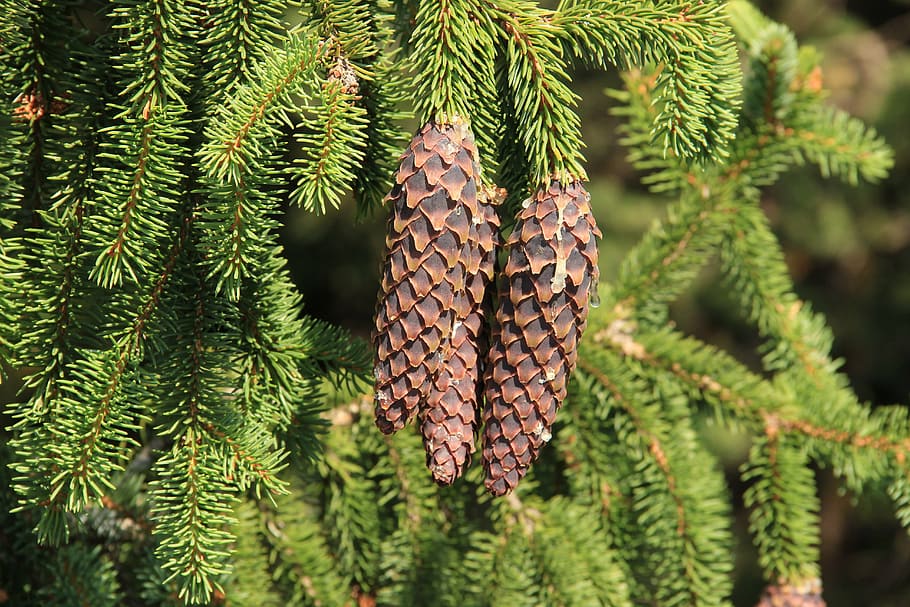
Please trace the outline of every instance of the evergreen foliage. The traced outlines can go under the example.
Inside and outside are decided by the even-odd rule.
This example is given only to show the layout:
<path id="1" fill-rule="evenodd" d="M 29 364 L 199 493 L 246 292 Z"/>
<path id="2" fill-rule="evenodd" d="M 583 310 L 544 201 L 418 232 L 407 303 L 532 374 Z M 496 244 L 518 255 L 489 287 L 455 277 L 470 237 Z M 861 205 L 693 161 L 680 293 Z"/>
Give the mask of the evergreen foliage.
<path id="1" fill-rule="evenodd" d="M 871 128 L 827 104 L 817 55 L 744 1 L 565 0 L 552 10 L 526 0 L 311 0 L 291 10 L 281 1 L 112 0 L 96 15 L 94 2 L 0 0 L 0 356 L 6 380 L 24 379 L 18 400 L 6 405 L 0 455 L 0 588 L 15 605 L 634 605 L 729 605 L 733 542 L 729 488 L 699 429 L 702 412 L 751 438 L 752 448 L 741 472 L 759 564 L 768 583 L 803 586 L 819 577 L 819 506 L 812 465 L 829 465 L 851 492 L 887 490 L 901 524 L 910 526 L 909 421 L 904 407 L 872 408 L 859 402 L 831 354 L 832 336 L 823 318 L 795 295 L 779 243 L 760 205 L 760 189 L 803 162 L 850 183 L 884 178 L 892 163 L 890 150 Z M 388 191 L 403 142 L 401 121 L 412 112 L 421 123 L 458 116 L 472 121 L 486 186 L 505 186 L 509 196 L 498 208 L 506 232 L 519 205 L 541 184 L 585 179 L 581 132 L 569 66 L 574 60 L 599 68 L 623 68 L 624 89 L 612 92 L 629 156 L 654 192 L 678 198 L 627 256 L 615 282 L 600 285 L 600 308 L 592 310 L 569 395 L 550 446 L 518 491 L 500 500 L 485 494 L 478 465 L 451 489 L 435 486 L 424 468 L 424 449 L 414 431 L 383 437 L 372 424 L 370 398 L 361 395 L 372 369 L 365 343 L 306 314 L 277 238 L 284 201 L 326 213 L 352 194 L 361 213 L 375 211 Z M 668 308 L 714 258 L 739 312 L 761 339 L 759 370 L 674 328 Z"/>

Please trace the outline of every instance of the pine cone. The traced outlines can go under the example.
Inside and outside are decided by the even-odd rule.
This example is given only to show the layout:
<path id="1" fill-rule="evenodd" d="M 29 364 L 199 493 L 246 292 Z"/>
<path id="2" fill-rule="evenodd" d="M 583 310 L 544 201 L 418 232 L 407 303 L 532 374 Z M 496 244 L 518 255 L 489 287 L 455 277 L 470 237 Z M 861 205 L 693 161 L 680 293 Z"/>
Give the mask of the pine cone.
<path id="1" fill-rule="evenodd" d="M 391 204 L 386 243 L 387 253 L 384 263 L 373 338 L 377 359 L 375 367 L 375 410 L 377 426 L 385 433 L 392 433 L 404 427 L 430 395 L 435 375 L 451 344 L 457 306 L 465 297 L 470 233 L 477 206 L 475 148 L 472 136 L 464 123 L 456 120 L 452 125 L 426 124 L 414 137 L 402 157 L 394 186 L 388 198 Z"/>
<path id="2" fill-rule="evenodd" d="M 822 589 L 820 579 L 811 579 L 799 585 L 784 583 L 768 586 L 756 607 L 825 607 L 826 603 L 821 596 Z"/>
<path id="3" fill-rule="evenodd" d="M 550 439 L 556 414 L 566 395 L 567 380 L 576 363 L 578 342 L 586 325 L 589 297 L 595 296 L 598 273 L 595 236 L 600 236 L 589 205 L 590 196 L 579 181 L 563 186 L 555 180 L 526 201 L 507 244 L 509 255 L 500 289 L 495 331 L 485 379 L 486 407 L 484 411 L 483 457 L 488 491 L 498 496 L 511 491 L 525 474 L 543 446 Z"/>
<path id="4" fill-rule="evenodd" d="M 455 317 L 450 344 L 443 349 L 444 366 L 439 369 L 428 398 L 427 406 L 423 411 L 421 428 L 427 455 L 427 464 L 437 482 L 442 485 L 448 485 L 461 475 L 474 450 L 474 433 L 478 423 L 478 405 L 481 395 L 482 359 L 480 355 L 488 343 L 486 314 L 490 307 L 487 288 L 493 278 L 496 252 L 499 243 L 498 232 L 499 221 L 493 205 L 492 195 L 481 190 L 471 211 L 472 219 L 468 242 L 464 253 L 467 260 L 466 290 L 456 295 Z M 470 207 L 470 201 L 465 201 L 466 207 Z"/>

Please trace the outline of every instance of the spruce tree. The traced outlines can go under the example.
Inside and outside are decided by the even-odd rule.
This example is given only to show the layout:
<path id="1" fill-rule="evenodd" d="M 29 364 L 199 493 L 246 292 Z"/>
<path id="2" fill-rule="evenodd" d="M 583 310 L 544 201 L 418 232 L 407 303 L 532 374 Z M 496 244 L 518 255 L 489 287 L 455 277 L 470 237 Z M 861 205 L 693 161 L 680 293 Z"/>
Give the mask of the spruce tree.
<path id="1" fill-rule="evenodd" d="M 707 413 L 752 440 L 742 473 L 751 534 L 768 587 L 761 604 L 820 605 L 819 508 L 813 465 L 829 466 L 852 493 L 887 492 L 900 522 L 910 527 L 910 421 L 903 406 L 873 408 L 859 401 L 831 354 L 833 337 L 823 318 L 795 294 L 779 243 L 760 205 L 761 190 L 792 166 L 807 163 L 849 183 L 883 179 L 892 164 L 891 151 L 874 131 L 826 102 L 818 55 L 743 0 L 564 0 L 552 9 L 527 0 L 313 0 L 300 3 L 178 0 L 123 1 L 0 0 L 0 353 L 5 381 L 22 380 L 19 396 L 5 407 L 0 452 L 0 589 L 13 605 L 730 605 L 733 538 L 730 490 L 696 423 Z M 382 279 L 374 346 L 306 313 L 277 237 L 285 202 L 326 214 L 351 200 L 361 214 L 393 212 L 389 224 L 390 257 Z M 623 88 L 611 94 L 624 145 L 655 195 L 674 197 L 663 218 L 628 252 L 615 281 L 597 283 L 594 219 L 584 195 L 585 161 L 571 68 L 621 69 Z M 761 339 L 759 370 L 675 328 L 668 308 L 714 259 L 738 309 Z M 396 293 L 419 288 L 421 267 L 452 292 L 436 316 Z M 400 376 L 410 381 L 417 366 L 424 375 L 399 391 L 414 398 L 386 406 Z M 416 221 L 418 189 L 444 206 Z M 535 391 L 542 399 L 509 409 L 482 409 Z M 456 148 L 424 146 L 427 136 L 457 132 Z M 480 461 L 468 466 L 475 432 L 488 434 Z M 551 339 L 549 358 L 523 364 Z M 406 149 L 408 118 L 422 139 Z M 431 151 L 449 164 L 420 168 Z"/>

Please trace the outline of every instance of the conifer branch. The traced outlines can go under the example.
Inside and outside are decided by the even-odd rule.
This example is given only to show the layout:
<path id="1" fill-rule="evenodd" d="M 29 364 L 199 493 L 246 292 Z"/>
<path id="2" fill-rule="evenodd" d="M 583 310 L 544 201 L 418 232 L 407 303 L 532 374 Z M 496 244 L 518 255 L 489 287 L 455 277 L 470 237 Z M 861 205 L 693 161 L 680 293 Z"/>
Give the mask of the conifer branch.
<path id="1" fill-rule="evenodd" d="M 618 141 L 627 148 L 627 158 L 634 167 L 646 173 L 642 180 L 653 192 L 668 193 L 679 191 L 685 187 L 687 169 L 672 150 L 665 151 L 650 144 L 657 115 L 654 100 L 654 94 L 658 73 L 653 70 L 632 69 L 622 73 L 621 77 L 625 86 L 624 90 L 608 90 L 607 94 L 620 103 L 610 109 L 612 114 L 626 119 L 618 128 L 622 136 Z"/>
<path id="2" fill-rule="evenodd" d="M 680 498 L 676 490 L 676 481 L 670 469 L 666 454 L 659 440 L 643 423 L 640 417 L 627 399 L 623 395 L 615 383 L 599 367 L 580 358 L 578 367 L 586 372 L 604 387 L 612 398 L 614 403 L 621 407 L 629 417 L 635 430 L 641 437 L 646 447 L 644 451 L 651 455 L 659 469 L 665 477 L 671 495 L 676 505 L 677 521 L 677 533 L 681 536 L 685 534 L 685 512 Z"/>
<path id="3" fill-rule="evenodd" d="M 487 74 L 492 73 L 494 44 L 490 33 L 491 29 L 484 13 L 478 9 L 477 0 L 419 0 L 415 23 L 408 42 L 409 59 L 414 75 L 414 110 L 423 123 L 433 120 L 440 124 L 447 124 L 456 115 L 468 120 L 474 113 L 474 85 L 484 81 Z"/>
<path id="4" fill-rule="evenodd" d="M 10 27 L 5 31 L 4 50 L 11 59 L 9 75 L 4 75 L 4 80 L 10 77 L 12 86 L 4 92 L 15 95 L 13 115 L 28 123 L 17 138 L 26 166 L 19 171 L 20 203 L 17 215 L 19 228 L 38 227 L 41 223 L 37 212 L 49 207 L 46 177 L 54 170 L 47 159 L 45 147 L 48 137 L 50 111 L 51 105 L 60 89 L 56 81 L 66 67 L 64 43 L 47 34 L 57 28 L 71 32 L 71 28 L 63 26 L 61 13 L 66 10 L 53 4 L 36 7 L 18 3 L 8 6 Z M 12 74 L 20 75 L 20 79 L 13 79 Z"/>
<path id="5" fill-rule="evenodd" d="M 187 151 L 183 146 L 187 134 L 181 122 L 182 110 L 159 109 L 145 121 L 128 120 L 122 133 L 129 143 L 123 146 L 120 141 L 106 145 L 100 155 L 108 160 L 130 159 L 117 170 L 104 167 L 105 179 L 98 181 L 99 199 L 94 205 L 99 216 L 88 229 L 86 236 L 93 249 L 98 250 L 90 277 L 104 288 L 111 289 L 121 284 L 126 277 L 136 284 L 142 284 L 157 262 L 157 251 L 145 249 L 139 239 L 150 237 L 163 242 L 167 236 L 181 196 L 181 186 L 175 183 L 177 176 L 172 167 L 180 164 Z"/>
<path id="6" fill-rule="evenodd" d="M 506 44 L 505 58 L 507 63 L 508 84 L 512 92 L 517 127 L 527 161 L 531 186 L 539 185 L 555 178 L 565 182 L 572 179 L 587 180 L 581 153 L 583 146 L 580 131 L 580 120 L 573 109 L 577 104 L 578 97 L 568 86 L 567 69 L 549 12 L 523 1 L 493 3 L 485 0 L 483 8 L 489 19 L 501 28 Z"/>
<path id="7" fill-rule="evenodd" d="M 115 30 L 122 30 L 123 53 L 118 57 L 121 93 L 117 100 L 111 103 L 108 112 L 117 116 L 101 146 L 99 157 L 112 163 L 103 167 L 104 178 L 98 178 L 96 199 L 93 204 L 97 217 L 86 229 L 86 248 L 95 252 L 95 262 L 90 277 L 100 286 L 109 289 L 119 286 L 125 279 L 139 285 L 148 284 L 149 275 L 160 262 L 158 247 L 148 245 L 148 238 L 163 248 L 171 232 L 170 226 L 176 215 L 183 189 L 179 169 L 188 158 L 185 96 L 189 71 L 189 48 L 180 42 L 179 34 L 187 25 L 190 16 L 184 4 L 166 0 L 142 4 L 127 2 L 114 3 L 110 14 Z"/>
<path id="8" fill-rule="evenodd" d="M 392 178 L 396 167 L 395 163 L 400 151 L 408 142 L 398 123 L 407 116 L 399 107 L 404 98 L 405 85 L 391 60 L 382 55 L 371 67 L 375 74 L 374 80 L 364 82 L 360 84 L 361 103 L 366 113 L 366 127 L 362 136 L 367 143 L 362 162 L 356 174 L 352 189 L 358 204 L 358 213 L 363 216 L 378 208 L 391 188 Z"/>
<path id="9" fill-rule="evenodd" d="M 687 287 L 723 237 L 723 214 L 714 208 L 725 195 L 704 189 L 700 192 L 687 191 L 678 204 L 670 208 L 666 220 L 654 226 L 635 249 L 624 259 L 613 295 L 617 308 L 633 310 L 638 317 L 658 325 L 665 321 L 668 303 L 674 300 L 682 290 Z"/>
<path id="10" fill-rule="evenodd" d="M 390 18 L 386 11 L 391 8 L 390 0 L 342 0 L 330 2 L 323 2 L 319 0 L 310 0 L 302 4 L 309 8 L 305 17 L 313 21 L 318 21 L 317 31 L 322 38 L 333 38 L 338 42 L 343 54 L 362 68 L 361 74 L 372 81 L 376 76 L 370 73 L 368 66 L 380 53 L 384 46 L 389 43 L 393 33 L 389 25 Z"/>
<path id="11" fill-rule="evenodd" d="M 777 347 L 766 356 L 766 364 L 769 369 L 780 369 L 796 363 L 817 386 L 822 372 L 835 372 L 836 366 L 827 358 L 833 339 L 820 318 L 815 318 L 795 295 L 781 249 L 763 212 L 756 206 L 749 204 L 740 207 L 731 230 L 721 250 L 725 270 L 732 285 L 741 290 L 741 297 L 749 302 L 749 314 L 763 335 L 773 337 Z"/>
<path id="12" fill-rule="evenodd" d="M 700 593 L 696 590 L 705 585 L 717 589 L 728 584 L 725 573 L 730 569 L 725 555 L 732 540 L 726 523 L 727 501 L 722 482 L 697 442 L 687 420 L 689 412 L 685 405 L 677 413 L 669 412 L 660 417 L 654 402 L 630 397 L 648 390 L 641 383 L 629 381 L 622 362 L 599 356 L 579 357 L 579 369 L 588 374 L 609 394 L 611 403 L 620 411 L 616 424 L 620 438 L 637 451 L 632 466 L 631 496 L 636 519 L 648 530 L 638 542 L 638 556 L 655 569 L 643 574 L 643 583 L 665 602 L 684 601 L 688 604 L 722 604 L 724 592 L 711 596 Z M 672 391 L 656 384 L 662 408 L 673 410 L 672 402 L 681 400 Z M 653 489 L 655 471 L 661 479 L 660 484 L 666 487 L 666 495 Z M 666 521 L 666 529 L 658 530 L 658 521 Z M 675 579 L 662 581 L 666 576 Z"/>
<path id="13" fill-rule="evenodd" d="M 281 607 L 286 604 L 279 589 L 272 585 L 272 576 L 270 558 L 270 547 L 263 536 L 263 514 L 256 503 L 248 500 L 240 500 L 234 510 L 237 521 L 236 533 L 237 539 L 234 549 L 233 559 L 235 568 L 233 574 L 224 586 L 224 597 L 228 597 L 240 604 L 254 603 L 261 607 Z"/>
<path id="14" fill-rule="evenodd" d="M 189 17 L 182 4 L 169 0 L 153 0 L 149 3 L 141 4 L 118 2 L 113 5 L 110 15 L 115 28 L 126 31 L 126 43 L 131 52 L 120 58 L 126 61 L 126 68 L 134 73 L 135 77 L 128 80 L 120 96 L 129 97 L 130 107 L 124 109 L 124 115 L 141 116 L 147 119 L 158 107 L 166 105 L 171 101 L 180 99 L 180 93 L 187 91 L 187 83 L 179 77 L 186 73 L 187 61 L 186 50 L 174 43 Z"/>
<path id="15" fill-rule="evenodd" d="M 323 462 L 324 470 L 320 475 L 320 482 L 318 486 L 320 514 L 330 550 L 337 560 L 340 571 L 350 578 L 352 583 L 366 593 L 371 593 L 379 576 L 380 525 L 381 511 L 373 485 L 368 480 L 367 470 L 359 457 L 356 445 L 349 440 L 356 428 L 328 436 Z M 359 435 L 361 442 L 367 437 Z"/>
<path id="16" fill-rule="evenodd" d="M 397 480 L 399 499 L 405 504 L 404 511 L 405 513 L 404 522 L 411 534 L 415 533 L 420 526 L 421 522 L 421 512 L 415 496 L 412 492 L 407 470 L 402 464 L 401 456 L 395 447 L 390 436 L 387 435 L 382 437 L 386 444 L 388 451 L 388 457 L 394 468 L 394 474 Z"/>
<path id="17" fill-rule="evenodd" d="M 156 552 L 169 576 L 164 580 L 165 584 L 176 580 L 179 598 L 189 603 L 208 602 L 214 591 L 221 590 L 220 578 L 230 572 L 229 546 L 234 539 L 230 529 L 234 522 L 231 508 L 236 499 L 229 490 L 212 491 L 209 487 L 218 486 L 221 475 L 217 460 L 208 448 L 197 441 L 198 437 L 190 425 L 178 439 L 168 454 L 155 463 L 159 478 L 151 484 L 152 511 L 157 523 L 153 533 L 160 539 Z"/>
<path id="18" fill-rule="evenodd" d="M 85 211 L 84 198 L 78 197 L 69 208 L 62 211 L 50 211 L 44 214 L 45 225 L 53 227 L 54 233 L 50 238 L 29 237 L 22 244 L 21 260 L 32 268 L 40 267 L 40 263 L 54 266 L 62 275 L 62 281 L 51 284 L 42 275 L 40 279 L 42 288 L 28 294 L 10 295 L 10 299 L 17 300 L 25 308 L 18 311 L 18 316 L 28 319 L 27 306 L 40 298 L 46 307 L 57 312 L 51 319 L 42 314 L 25 324 L 18 340 L 16 363 L 38 367 L 38 371 L 26 379 L 27 384 L 36 390 L 32 401 L 36 409 L 44 409 L 53 399 L 57 392 L 56 382 L 65 375 L 64 370 L 72 355 L 72 335 L 79 304 L 76 283 L 82 280 L 76 275 L 81 269 L 82 228 Z M 49 352 L 35 350 L 28 346 L 49 342 L 52 346 Z M 46 253 L 40 261 L 35 254 L 40 250 Z M 74 183 L 80 183 L 79 178 L 74 178 Z"/>
<path id="19" fill-rule="evenodd" d="M 363 156 L 360 162 L 352 165 L 354 172 L 353 191 L 358 204 L 358 213 L 362 216 L 378 208 L 391 187 L 391 178 L 396 168 L 395 161 L 407 140 L 397 123 L 409 115 L 399 108 L 405 97 L 406 86 L 396 65 L 403 51 L 395 46 L 395 32 L 392 27 L 391 6 L 388 1 L 341 0 L 336 2 L 309 2 L 309 12 L 304 16 L 312 22 L 318 22 L 318 31 L 323 38 L 336 41 L 339 51 L 338 56 L 348 62 L 353 71 L 345 77 L 349 87 L 356 84 L 357 91 L 347 91 L 356 94 L 356 106 L 349 109 L 366 123 L 360 126 L 359 143 Z"/>
<path id="20" fill-rule="evenodd" d="M 23 547 L 21 581 L 8 579 L 10 556 L 0 553 L 0 601 L 56 603 L 74 596 L 100 605 L 221 603 L 355 605 L 492 604 L 728 605 L 732 558 L 730 498 L 716 456 L 696 430 L 702 405 L 730 428 L 749 431 L 753 447 L 742 473 L 760 567 L 772 583 L 797 584 L 805 600 L 818 594 L 818 507 L 812 464 L 828 465 L 853 493 L 887 487 L 900 522 L 910 525 L 910 418 L 902 407 L 872 409 L 860 403 L 831 354 L 833 337 L 818 314 L 796 295 L 778 241 L 759 204 L 760 190 L 794 165 L 808 161 L 845 180 L 882 178 L 893 155 L 877 134 L 839 110 L 827 108 L 818 56 L 745 2 L 564 0 L 552 11 L 527 0 L 306 0 L 288 33 L 283 1 L 115 0 L 105 14 L 82 23 L 65 0 L 32 4 L 0 0 L 0 262 L 0 357 L 27 380 L 21 402 L 10 406 L 12 439 L 0 442 L 0 541 Z M 280 211 L 289 199 L 313 211 L 337 207 L 351 190 L 361 213 L 379 205 L 393 183 L 402 119 L 414 110 L 421 121 L 469 120 L 477 138 L 478 187 L 505 185 L 510 199 L 498 209 L 508 232 L 517 203 L 544 180 L 583 178 L 582 140 L 569 69 L 570 60 L 629 68 L 615 113 L 624 117 L 623 142 L 651 188 L 680 198 L 627 256 L 601 310 L 565 323 L 571 329 L 590 323 L 559 425 L 531 435 L 554 443 L 512 496 L 498 501 L 484 494 L 477 465 L 447 490 L 436 487 L 425 472 L 426 452 L 414 432 L 383 439 L 372 425 L 371 396 L 357 397 L 374 370 L 363 340 L 305 314 L 279 239 Z M 715 255 L 735 308 L 761 337 L 762 376 L 718 349 L 674 331 L 669 308 Z M 515 392 L 537 386 L 526 365 L 511 379 Z M 523 446 L 512 423 L 501 428 L 516 458 Z"/>
<path id="21" fill-rule="evenodd" d="M 252 83 L 231 92 L 206 131 L 207 142 L 200 156 L 201 164 L 205 167 L 209 178 L 229 183 L 238 183 L 242 176 L 247 173 L 251 162 L 262 158 L 261 149 L 264 139 L 273 138 L 275 131 L 268 119 L 275 117 L 280 119 L 287 106 L 288 97 L 295 93 L 303 92 L 303 87 L 309 84 L 317 61 L 329 46 L 310 38 L 289 38 L 282 51 L 255 66 Z"/>
<path id="22" fill-rule="evenodd" d="M 806 461 L 805 453 L 776 432 L 776 428 L 767 427 L 765 436 L 755 442 L 749 460 L 743 470 L 743 480 L 753 482 L 744 495 L 744 504 L 750 508 L 750 530 L 753 534 L 759 550 L 759 561 L 767 578 L 783 583 L 800 583 L 819 578 L 819 549 L 820 537 L 819 504 L 814 485 L 814 476 Z"/>
<path id="23" fill-rule="evenodd" d="M 818 165 L 823 176 L 838 176 L 855 186 L 861 177 L 870 183 L 884 178 L 892 167 L 894 162 L 892 150 L 886 146 L 874 130 L 865 126 L 862 122 L 835 108 L 819 108 L 811 115 L 805 127 L 780 125 L 776 128 L 775 134 L 782 139 L 795 142 L 799 150 L 809 160 Z"/>
<path id="24" fill-rule="evenodd" d="M 200 43 L 206 48 L 204 79 L 213 96 L 219 96 L 225 91 L 251 79 L 253 65 L 264 59 L 270 49 L 280 45 L 284 30 L 283 16 L 284 4 L 277 0 L 218 0 L 203 3 L 204 36 Z"/>
<path id="25" fill-rule="evenodd" d="M 190 273 L 194 280 L 187 301 L 190 307 L 187 325 L 176 335 L 186 359 L 176 362 L 180 367 L 179 382 L 173 389 L 172 403 L 163 413 L 161 421 L 166 435 L 173 440 L 169 453 L 154 463 L 152 470 L 158 477 L 151 486 L 152 512 L 158 522 L 152 533 L 162 538 L 156 550 L 168 575 L 164 582 L 176 581 L 181 598 L 190 602 L 207 601 L 213 591 L 221 591 L 218 576 L 228 571 L 224 549 L 234 538 L 231 531 L 217 528 L 229 522 L 231 501 L 223 498 L 230 490 L 225 485 L 224 472 L 213 467 L 211 462 L 221 460 L 217 447 L 223 440 L 209 440 L 214 428 L 210 418 L 213 414 L 211 402 L 217 400 L 206 378 L 205 363 L 204 325 L 207 313 L 201 293 L 202 283 L 198 273 Z"/>
<path id="26" fill-rule="evenodd" d="M 687 2 L 643 3 L 626 0 L 564 0 L 554 16 L 553 23 L 563 31 L 575 54 L 601 65 L 607 60 L 621 68 L 638 67 L 656 63 L 663 64 L 655 71 L 653 104 L 654 114 L 649 142 L 666 155 L 695 160 L 720 159 L 725 157 L 736 126 L 739 104 L 740 72 L 733 52 L 734 40 L 726 19 L 723 2 L 703 2 L 695 4 Z"/>
<path id="27" fill-rule="evenodd" d="M 111 488 L 107 469 L 96 461 L 101 449 L 100 442 L 109 440 L 104 434 L 110 431 L 112 423 L 121 423 L 119 410 L 113 422 L 109 420 L 118 405 L 113 402 L 119 393 L 126 374 L 145 340 L 147 324 L 157 308 L 164 290 L 186 242 L 192 218 L 188 218 L 175 241 L 159 276 L 133 321 L 127 333 L 122 336 L 111 352 L 112 356 L 107 363 L 102 363 L 103 375 L 93 377 L 95 364 L 91 359 L 84 359 L 85 371 L 74 367 L 73 372 L 77 377 L 99 383 L 101 389 L 99 401 L 94 404 L 92 413 L 86 419 L 81 416 L 76 421 L 81 424 L 88 422 L 86 428 L 69 437 L 70 441 L 77 439 L 80 446 L 72 453 L 64 452 L 65 447 L 58 446 L 58 466 L 61 471 L 52 481 L 50 489 L 50 499 L 58 503 L 63 499 L 67 499 L 67 510 L 79 511 L 88 503 L 90 496 L 101 497 L 107 488 Z M 78 398 L 78 391 L 69 398 Z M 98 466 L 102 470 L 94 470 L 91 466 Z M 124 422 L 130 424 L 129 417 Z"/>
<path id="28" fill-rule="evenodd" d="M 83 544 L 73 544 L 64 547 L 41 565 L 45 575 L 45 583 L 37 590 L 35 598 L 44 605 L 63 605 L 67 601 L 77 600 L 79 605 L 90 605 L 102 607 L 115 607 L 122 604 L 123 596 L 117 578 L 117 573 L 112 563 L 106 559 L 101 546 L 90 546 Z"/>
<path id="29" fill-rule="evenodd" d="M 209 201 L 202 212 L 202 222 L 207 228 L 201 245 L 208 255 L 210 267 L 209 277 L 215 278 L 218 291 L 224 291 L 233 300 L 239 299 L 242 279 L 248 275 L 248 265 L 256 255 L 256 241 L 263 238 L 272 225 L 269 216 L 277 204 L 267 186 L 275 183 L 267 168 L 272 155 L 264 147 L 279 138 L 274 120 L 286 120 L 286 113 L 293 105 L 291 96 L 299 94 L 306 96 L 313 80 L 315 67 L 330 46 L 311 38 L 301 39 L 293 36 L 286 43 L 284 48 L 255 65 L 250 82 L 232 90 L 226 102 L 220 106 L 205 132 L 206 141 L 198 157 L 209 193 Z"/>
<path id="30" fill-rule="evenodd" d="M 340 207 L 341 196 L 352 187 L 357 171 L 365 156 L 367 119 L 365 110 L 357 105 L 354 84 L 346 84 L 341 80 L 343 73 L 337 76 L 331 75 L 322 86 L 319 105 L 313 108 L 313 115 L 306 117 L 301 130 L 294 134 L 303 151 L 302 156 L 294 162 L 299 166 L 295 176 L 296 187 L 291 194 L 291 200 L 308 210 L 324 213 L 328 206 L 336 208 Z M 352 77 L 353 71 L 342 56 L 336 63 L 339 73 L 346 67 Z"/>
<path id="31" fill-rule="evenodd" d="M 896 440 L 887 433 L 884 421 L 869 421 L 880 427 L 875 432 L 842 430 L 836 426 L 829 426 L 801 416 L 795 402 L 786 397 L 786 392 L 773 387 L 727 355 L 693 338 L 684 338 L 668 330 L 652 333 L 636 333 L 628 321 L 617 319 L 595 334 L 592 341 L 607 346 L 625 356 L 670 373 L 688 386 L 698 391 L 711 403 L 723 408 L 737 420 L 748 421 L 757 432 L 782 431 L 860 451 L 867 451 L 869 457 L 879 457 L 884 453 L 902 468 L 910 462 L 910 439 L 903 438 Z M 856 428 L 869 427 L 868 417 L 858 406 L 853 412 Z"/>
<path id="32" fill-rule="evenodd" d="M 301 508 L 297 496 L 289 495 L 278 499 L 277 511 L 267 510 L 263 513 L 266 543 L 270 546 L 270 563 L 274 574 L 290 590 L 284 595 L 290 597 L 290 602 L 294 604 L 306 601 L 331 607 L 350 606 L 350 580 L 346 578 L 347 574 L 339 570 L 335 555 L 330 551 L 323 538 L 321 525 L 308 508 Z"/>

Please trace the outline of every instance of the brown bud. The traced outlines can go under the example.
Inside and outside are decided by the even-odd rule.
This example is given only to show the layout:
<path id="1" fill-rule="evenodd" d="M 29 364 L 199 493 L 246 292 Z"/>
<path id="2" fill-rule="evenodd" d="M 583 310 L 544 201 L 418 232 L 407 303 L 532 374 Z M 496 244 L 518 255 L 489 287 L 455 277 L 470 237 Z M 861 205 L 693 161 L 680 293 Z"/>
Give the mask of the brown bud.
<path id="1" fill-rule="evenodd" d="M 338 82 L 341 88 L 344 93 L 356 96 L 359 92 L 359 82 L 354 69 L 350 62 L 344 56 L 339 56 L 333 65 L 329 70 L 327 80 L 330 82 Z"/>

